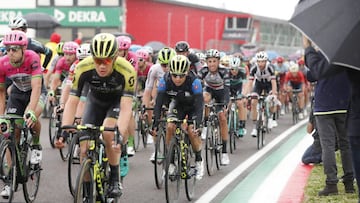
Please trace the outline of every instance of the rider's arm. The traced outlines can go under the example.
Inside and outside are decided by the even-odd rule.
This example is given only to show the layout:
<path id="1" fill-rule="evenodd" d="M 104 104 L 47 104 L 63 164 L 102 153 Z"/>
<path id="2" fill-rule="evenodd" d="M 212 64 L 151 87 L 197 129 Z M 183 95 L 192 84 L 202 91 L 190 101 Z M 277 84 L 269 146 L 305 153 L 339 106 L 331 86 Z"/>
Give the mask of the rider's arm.
<path id="1" fill-rule="evenodd" d="M 192 85 L 192 89 L 194 93 L 194 107 L 196 119 L 196 127 L 198 127 L 200 123 L 201 125 L 203 115 L 204 103 L 203 93 L 202 88 L 201 82 L 199 79 L 195 79 Z"/>
<path id="2" fill-rule="evenodd" d="M 159 118 L 160 120 L 161 113 L 161 109 L 165 99 L 166 99 L 167 96 L 166 91 L 166 84 L 164 78 L 161 78 L 159 82 L 157 95 L 154 110 L 154 122 L 153 127 L 157 127 L 158 123 Z"/>
<path id="3" fill-rule="evenodd" d="M 128 125 L 130 123 L 130 119 L 132 114 L 132 106 L 133 98 L 131 97 L 126 96 L 122 96 L 120 102 L 120 111 L 118 120 L 117 124 L 120 132 L 122 136 L 129 134 L 127 133 Z"/>
<path id="4" fill-rule="evenodd" d="M 5 106 L 6 96 L 5 85 L 4 83 L 0 85 L 0 115 L 3 115 L 5 112 Z"/>
<path id="5" fill-rule="evenodd" d="M 145 84 L 145 90 L 143 96 L 143 102 L 146 107 L 150 107 L 151 95 L 154 85 L 154 84 L 156 80 L 156 74 L 155 67 L 157 67 L 153 65 L 150 69 L 148 73 L 147 78 Z"/>
<path id="6" fill-rule="evenodd" d="M 31 88 L 32 88 L 31 92 L 30 101 L 28 106 L 28 110 L 30 110 L 35 111 L 36 107 L 38 104 L 41 92 L 42 80 L 42 76 L 38 76 L 40 75 L 36 76 L 33 76 L 31 80 Z"/>

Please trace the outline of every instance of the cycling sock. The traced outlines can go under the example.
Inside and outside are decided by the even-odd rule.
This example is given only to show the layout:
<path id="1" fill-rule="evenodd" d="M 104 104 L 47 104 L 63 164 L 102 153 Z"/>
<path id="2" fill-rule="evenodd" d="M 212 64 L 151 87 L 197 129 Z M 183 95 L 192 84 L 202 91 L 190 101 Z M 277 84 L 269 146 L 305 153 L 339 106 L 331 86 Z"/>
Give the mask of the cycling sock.
<path id="1" fill-rule="evenodd" d="M 239 128 L 245 128 L 245 121 L 243 120 L 239 120 Z"/>
<path id="2" fill-rule="evenodd" d="M 195 161 L 202 161 L 201 150 L 197 151 L 199 152 L 195 152 Z"/>
<path id="3" fill-rule="evenodd" d="M 115 181 L 119 181 L 119 165 L 113 166 L 115 165 L 110 165 L 110 180 Z"/>
<path id="4" fill-rule="evenodd" d="M 276 116 L 274 112 L 273 115 L 273 120 L 276 120 Z"/>
<path id="5" fill-rule="evenodd" d="M 127 143 L 128 147 L 133 147 L 134 145 L 134 139 L 133 135 L 129 135 L 128 140 L 128 145 Z"/>
<path id="6" fill-rule="evenodd" d="M 223 140 L 221 141 L 223 142 L 222 144 L 223 148 L 222 146 L 222 153 L 227 153 L 227 141 Z"/>

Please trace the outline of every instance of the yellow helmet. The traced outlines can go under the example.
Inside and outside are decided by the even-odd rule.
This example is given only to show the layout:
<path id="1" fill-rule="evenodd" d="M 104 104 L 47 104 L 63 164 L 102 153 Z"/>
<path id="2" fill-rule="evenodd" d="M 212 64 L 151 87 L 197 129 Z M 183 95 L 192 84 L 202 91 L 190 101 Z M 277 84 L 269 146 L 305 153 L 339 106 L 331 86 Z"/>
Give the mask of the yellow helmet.
<path id="1" fill-rule="evenodd" d="M 90 49 L 92 56 L 96 57 L 97 58 L 110 58 L 115 56 L 117 52 L 118 48 L 117 41 L 116 43 L 116 38 L 113 34 L 107 33 L 99 33 L 93 37 L 91 44 Z"/>
<path id="2" fill-rule="evenodd" d="M 171 49 L 173 48 L 166 47 L 164 48 L 163 48 L 159 51 L 158 55 L 158 59 L 161 64 L 168 64 L 173 56 L 177 55 L 176 54 L 175 50 Z"/>
<path id="3" fill-rule="evenodd" d="M 171 59 L 170 64 L 170 73 L 175 74 L 183 74 L 187 73 L 190 67 L 190 62 L 186 56 L 180 55 L 176 55 Z"/>

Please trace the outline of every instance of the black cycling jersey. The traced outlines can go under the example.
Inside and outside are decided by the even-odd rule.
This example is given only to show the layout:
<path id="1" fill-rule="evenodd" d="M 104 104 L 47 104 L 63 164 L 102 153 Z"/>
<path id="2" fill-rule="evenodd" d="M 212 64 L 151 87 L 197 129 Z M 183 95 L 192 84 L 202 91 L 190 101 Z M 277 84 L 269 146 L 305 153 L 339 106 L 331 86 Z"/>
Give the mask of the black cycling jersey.
<path id="1" fill-rule="evenodd" d="M 28 40 L 28 44 L 27 49 L 30 50 L 31 50 L 39 54 L 44 54 L 45 56 L 44 63 L 43 61 L 42 67 L 46 68 L 51 59 L 52 55 L 53 54 L 51 50 L 36 40 L 29 38 Z"/>

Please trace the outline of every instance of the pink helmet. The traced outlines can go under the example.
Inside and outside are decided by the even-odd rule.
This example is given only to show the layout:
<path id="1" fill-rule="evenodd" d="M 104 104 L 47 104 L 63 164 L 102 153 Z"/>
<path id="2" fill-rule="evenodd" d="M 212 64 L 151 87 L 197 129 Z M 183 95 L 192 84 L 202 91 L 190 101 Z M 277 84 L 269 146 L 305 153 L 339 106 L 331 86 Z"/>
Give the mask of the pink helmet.
<path id="1" fill-rule="evenodd" d="M 73 41 L 68 41 L 70 42 L 65 42 L 63 46 L 63 52 L 66 54 L 76 54 L 78 47 L 79 49 L 79 44 L 77 44 L 77 43 Z"/>
<path id="2" fill-rule="evenodd" d="M 130 48 L 132 41 L 130 37 L 126 36 L 119 36 L 115 39 L 117 40 L 119 50 L 126 50 Z"/>
<path id="3" fill-rule="evenodd" d="M 27 46 L 28 42 L 27 37 L 25 33 L 21 31 L 13 30 L 15 31 L 11 31 L 4 35 L 3 43 L 6 47 L 6 45 L 14 45 Z"/>
<path id="4" fill-rule="evenodd" d="M 149 52 L 145 49 L 140 49 L 136 51 L 136 54 L 137 58 L 141 58 L 147 60 L 149 57 Z"/>

